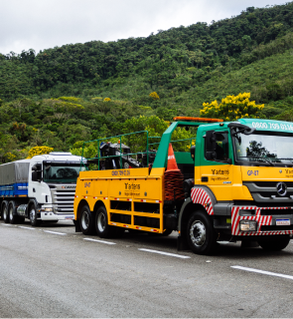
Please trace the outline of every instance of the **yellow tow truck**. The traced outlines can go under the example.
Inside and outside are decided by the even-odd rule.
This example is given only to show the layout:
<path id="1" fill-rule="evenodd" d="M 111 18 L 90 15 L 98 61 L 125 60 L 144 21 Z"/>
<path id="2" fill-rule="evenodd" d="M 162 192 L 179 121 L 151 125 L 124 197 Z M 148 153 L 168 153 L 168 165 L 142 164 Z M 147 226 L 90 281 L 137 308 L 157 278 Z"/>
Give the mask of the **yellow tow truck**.
<path id="1" fill-rule="evenodd" d="M 287 246 L 293 234 L 293 123 L 258 119 L 240 119 L 234 122 L 225 122 L 215 119 L 177 117 L 162 135 L 155 149 L 151 150 L 147 131 L 133 133 L 133 135 L 146 134 L 146 148 L 144 152 L 132 153 L 125 143 L 125 134 L 111 139 L 102 139 L 89 142 L 97 144 L 97 155 L 93 158 L 88 159 L 88 163 L 92 163 L 92 169 L 80 172 L 77 182 L 74 204 L 75 223 L 76 231 L 81 231 L 87 235 L 96 233 L 100 237 L 105 238 L 121 234 L 127 229 L 167 235 L 174 231 L 178 231 L 178 249 L 189 249 L 198 254 L 210 254 L 215 250 L 218 241 L 228 241 L 257 242 L 262 248 L 270 250 L 281 250 Z M 186 151 L 173 151 L 173 146 L 177 142 L 172 140 L 172 134 L 178 127 L 184 127 L 194 132 L 193 144 L 190 140 L 190 149 Z"/>

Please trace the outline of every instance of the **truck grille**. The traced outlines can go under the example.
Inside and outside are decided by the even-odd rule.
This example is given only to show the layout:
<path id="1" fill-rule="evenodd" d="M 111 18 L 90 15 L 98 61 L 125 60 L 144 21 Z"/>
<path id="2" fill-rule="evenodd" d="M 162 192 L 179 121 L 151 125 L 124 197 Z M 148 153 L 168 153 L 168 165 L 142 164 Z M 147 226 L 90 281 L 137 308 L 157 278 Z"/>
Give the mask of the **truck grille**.
<path id="1" fill-rule="evenodd" d="M 75 187 L 65 188 L 64 186 L 59 188 L 59 186 L 55 188 L 51 188 L 51 189 L 53 204 L 55 204 L 55 213 L 58 214 L 66 214 L 73 213 L 73 205 L 75 193 Z"/>
<path id="2" fill-rule="evenodd" d="M 243 185 L 247 186 L 255 202 L 260 203 L 265 203 L 270 205 L 283 203 L 281 204 L 293 204 L 293 183 L 291 182 L 283 183 L 286 184 L 286 195 L 284 196 L 280 196 L 277 191 L 277 186 L 278 182 L 244 182 Z"/>

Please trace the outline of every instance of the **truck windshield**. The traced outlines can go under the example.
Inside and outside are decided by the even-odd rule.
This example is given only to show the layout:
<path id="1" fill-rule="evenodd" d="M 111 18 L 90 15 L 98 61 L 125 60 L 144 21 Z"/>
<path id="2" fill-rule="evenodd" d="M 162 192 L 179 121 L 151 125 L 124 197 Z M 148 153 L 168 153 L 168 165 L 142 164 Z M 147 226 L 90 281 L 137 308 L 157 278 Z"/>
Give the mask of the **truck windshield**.
<path id="1" fill-rule="evenodd" d="M 80 168 L 81 168 L 79 164 L 78 165 L 50 164 L 45 164 L 44 167 L 44 182 L 51 183 L 76 183 L 77 178 L 79 175 Z M 84 170 L 83 168 L 80 170 Z"/>
<path id="2" fill-rule="evenodd" d="M 265 134 L 261 132 L 248 135 L 239 132 L 234 134 L 234 141 L 236 162 L 241 165 L 253 165 L 276 166 L 293 166 L 293 136 L 285 135 L 281 135 Z"/>

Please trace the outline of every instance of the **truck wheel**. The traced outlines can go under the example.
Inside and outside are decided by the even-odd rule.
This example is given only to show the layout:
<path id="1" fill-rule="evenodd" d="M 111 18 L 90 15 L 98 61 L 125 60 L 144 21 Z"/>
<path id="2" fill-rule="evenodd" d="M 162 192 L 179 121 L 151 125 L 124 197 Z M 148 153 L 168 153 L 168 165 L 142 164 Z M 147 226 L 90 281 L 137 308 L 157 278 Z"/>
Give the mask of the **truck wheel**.
<path id="1" fill-rule="evenodd" d="M 111 226 L 108 225 L 108 219 L 106 209 L 102 206 L 99 208 L 98 208 L 95 219 L 95 225 L 96 231 L 99 237 L 103 238 L 107 238 L 111 237 L 115 235 L 115 227 Z"/>
<path id="2" fill-rule="evenodd" d="M 3 203 L 2 208 L 2 217 L 5 223 L 9 223 L 9 218 L 8 209 L 8 205 L 7 203 Z"/>
<path id="3" fill-rule="evenodd" d="M 194 253 L 207 255 L 213 253 L 216 247 L 216 233 L 213 228 L 211 219 L 209 217 L 206 213 L 200 211 L 196 211 L 198 212 L 193 213 L 189 219 L 187 225 L 187 240 L 190 248 Z"/>
<path id="4" fill-rule="evenodd" d="M 16 224 L 18 220 L 18 216 L 16 215 L 15 214 L 15 203 L 12 201 L 10 201 L 8 207 L 9 220 L 11 224 Z"/>
<path id="5" fill-rule="evenodd" d="M 41 222 L 38 220 L 37 219 L 37 210 L 35 204 L 31 204 L 33 205 L 30 205 L 29 210 L 29 217 L 31 226 L 36 226 L 40 225 Z"/>
<path id="6" fill-rule="evenodd" d="M 89 207 L 86 205 L 85 205 L 81 208 L 80 221 L 80 226 L 81 230 L 84 235 L 90 235 L 94 234 L 94 219 L 93 215 L 90 211 Z"/>
<path id="7" fill-rule="evenodd" d="M 270 251 L 279 251 L 285 248 L 286 248 L 290 241 L 290 237 L 288 236 L 284 237 L 279 237 L 281 238 L 276 237 L 265 239 L 259 240 L 258 242 L 261 247 L 265 250 Z"/>

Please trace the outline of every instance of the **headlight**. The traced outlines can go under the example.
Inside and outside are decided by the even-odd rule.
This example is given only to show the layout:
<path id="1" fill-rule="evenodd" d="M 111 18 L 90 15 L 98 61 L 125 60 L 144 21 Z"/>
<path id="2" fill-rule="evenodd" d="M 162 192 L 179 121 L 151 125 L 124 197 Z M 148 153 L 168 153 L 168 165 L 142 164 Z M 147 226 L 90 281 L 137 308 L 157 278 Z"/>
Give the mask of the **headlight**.
<path id="1" fill-rule="evenodd" d="M 41 210 L 44 212 L 53 212 L 53 207 L 43 207 Z"/>
<path id="2" fill-rule="evenodd" d="M 246 220 L 241 220 L 239 224 L 239 227 L 240 231 L 256 231 L 257 229 L 257 223 L 256 221 Z"/>

